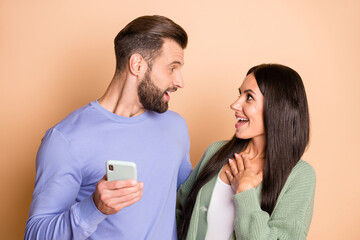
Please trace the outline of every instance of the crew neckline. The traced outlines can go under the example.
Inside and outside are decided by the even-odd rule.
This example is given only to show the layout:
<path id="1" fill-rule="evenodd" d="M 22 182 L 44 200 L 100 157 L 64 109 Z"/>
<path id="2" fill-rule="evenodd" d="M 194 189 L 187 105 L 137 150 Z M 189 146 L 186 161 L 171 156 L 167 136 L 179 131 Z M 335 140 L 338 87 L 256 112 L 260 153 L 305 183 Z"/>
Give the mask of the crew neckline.
<path id="1" fill-rule="evenodd" d="M 146 110 L 144 112 L 137 116 L 131 117 L 127 117 L 118 115 L 104 108 L 98 101 L 98 99 L 97 99 L 89 104 L 91 104 L 91 105 L 103 115 L 108 118 L 117 122 L 123 123 L 127 123 L 129 124 L 134 123 L 138 123 L 145 120 L 146 119 L 150 116 L 150 111 Z"/>

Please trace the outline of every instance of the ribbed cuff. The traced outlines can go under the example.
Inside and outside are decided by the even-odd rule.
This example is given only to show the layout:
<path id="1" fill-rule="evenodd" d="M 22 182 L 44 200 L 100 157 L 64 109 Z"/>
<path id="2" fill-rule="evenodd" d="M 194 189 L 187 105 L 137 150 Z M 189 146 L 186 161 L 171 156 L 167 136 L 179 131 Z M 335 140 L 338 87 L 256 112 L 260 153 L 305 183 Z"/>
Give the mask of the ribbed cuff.
<path id="1" fill-rule="evenodd" d="M 107 216 L 108 215 L 104 214 L 98 210 L 93 201 L 92 195 L 91 195 L 73 207 L 75 207 L 75 216 L 77 220 L 78 220 L 81 227 L 86 230 L 91 230 L 89 231 L 96 229 L 98 224 L 102 222 Z"/>
<path id="2" fill-rule="evenodd" d="M 261 211 L 261 208 L 256 194 L 256 190 L 257 189 L 253 188 L 237 194 L 233 196 L 234 201 L 236 209 L 237 212 L 241 214 L 247 214 L 251 212 L 257 211 Z"/>

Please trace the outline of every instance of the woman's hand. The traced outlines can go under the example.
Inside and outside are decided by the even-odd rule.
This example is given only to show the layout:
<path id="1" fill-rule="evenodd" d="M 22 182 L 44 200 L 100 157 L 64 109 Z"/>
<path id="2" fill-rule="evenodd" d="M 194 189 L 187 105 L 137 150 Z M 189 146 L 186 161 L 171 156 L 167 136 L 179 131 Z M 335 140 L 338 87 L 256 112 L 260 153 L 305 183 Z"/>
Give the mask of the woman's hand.
<path id="1" fill-rule="evenodd" d="M 245 154 L 239 154 L 235 153 L 235 160 L 229 158 L 230 171 L 226 169 L 226 175 L 230 182 L 232 187 L 236 194 L 247 190 L 253 188 L 255 188 L 261 183 L 263 175 L 263 170 L 256 171 L 251 167 L 252 165 L 250 161 L 249 156 Z"/>

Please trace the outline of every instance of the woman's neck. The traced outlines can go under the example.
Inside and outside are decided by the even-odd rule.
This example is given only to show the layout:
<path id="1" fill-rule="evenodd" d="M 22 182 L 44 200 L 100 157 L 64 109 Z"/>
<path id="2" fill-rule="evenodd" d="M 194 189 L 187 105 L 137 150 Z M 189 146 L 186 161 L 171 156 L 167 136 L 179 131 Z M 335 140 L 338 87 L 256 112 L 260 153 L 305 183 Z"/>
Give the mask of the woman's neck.
<path id="1" fill-rule="evenodd" d="M 249 156 L 250 159 L 263 159 L 265 162 L 266 152 L 266 142 L 265 135 L 263 136 L 259 136 L 250 140 L 244 152 L 245 153 Z"/>

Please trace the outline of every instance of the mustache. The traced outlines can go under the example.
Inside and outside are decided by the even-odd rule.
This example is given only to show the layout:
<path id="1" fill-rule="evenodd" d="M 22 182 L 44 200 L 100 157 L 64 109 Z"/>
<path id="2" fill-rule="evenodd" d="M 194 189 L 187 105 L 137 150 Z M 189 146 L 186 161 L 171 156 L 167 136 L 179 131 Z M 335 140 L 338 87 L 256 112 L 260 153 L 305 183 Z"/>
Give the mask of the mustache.
<path id="1" fill-rule="evenodd" d="M 176 87 L 172 87 L 174 88 L 168 88 L 164 93 L 167 91 L 174 92 L 176 92 L 178 88 Z"/>

